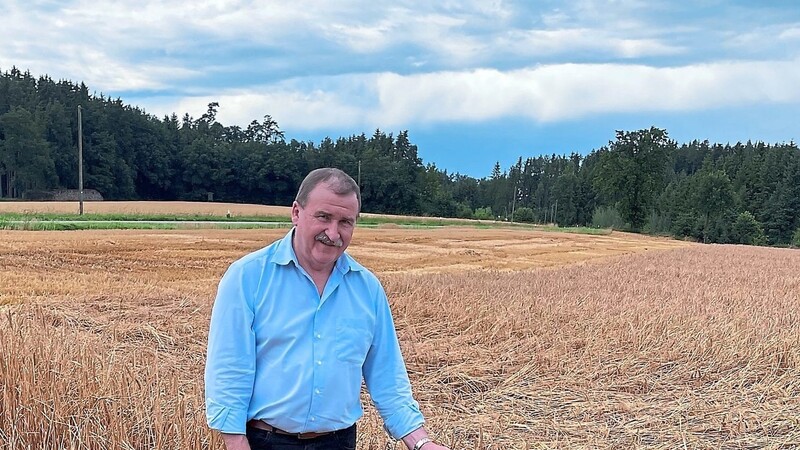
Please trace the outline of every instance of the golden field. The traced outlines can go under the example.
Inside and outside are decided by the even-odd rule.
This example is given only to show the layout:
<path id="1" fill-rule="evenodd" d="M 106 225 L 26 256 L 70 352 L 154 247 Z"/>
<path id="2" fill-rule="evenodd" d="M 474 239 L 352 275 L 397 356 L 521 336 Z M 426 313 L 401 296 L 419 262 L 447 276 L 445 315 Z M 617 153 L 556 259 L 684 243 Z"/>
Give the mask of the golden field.
<path id="1" fill-rule="evenodd" d="M 186 216 L 190 215 L 223 217 L 229 215 L 233 217 L 254 217 L 263 216 L 270 217 L 281 216 L 286 217 L 290 216 L 291 206 L 284 206 L 215 202 L 161 201 L 86 201 L 84 205 L 84 214 L 120 214 L 143 215 L 171 215 Z M 79 208 L 79 203 L 75 201 L 0 201 L 0 213 L 12 213 L 29 214 L 33 213 L 78 214 Z M 468 219 L 438 218 L 367 213 L 362 212 L 359 216 L 369 218 L 386 218 L 414 220 L 442 219 L 450 223 L 460 223 L 467 224 L 480 223 L 480 220 Z"/>
<path id="2" fill-rule="evenodd" d="M 84 214 L 168 214 L 224 216 L 229 213 L 235 216 L 287 216 L 291 213 L 289 206 L 274 206 L 250 204 L 224 203 L 211 202 L 155 201 L 86 201 L 84 205 Z M 15 201 L 0 202 L 0 212 L 26 213 L 41 212 L 48 213 L 77 214 L 79 209 L 79 203 L 74 201 L 70 202 L 63 201 L 57 202 Z"/>
<path id="3" fill-rule="evenodd" d="M 387 228 L 357 230 L 349 252 L 377 273 L 387 289 L 416 396 L 436 437 L 455 449 L 592 448 L 647 449 L 800 448 L 800 251 L 736 246 L 706 246 L 621 233 L 593 236 L 508 229 L 449 228 L 417 230 Z M 233 260 L 282 236 L 286 230 L 118 231 L 0 232 L 0 448 L 136 449 L 221 448 L 218 438 L 206 428 L 203 411 L 202 376 L 208 321 L 218 279 Z M 360 425 L 359 449 L 383 449 L 387 443 L 378 417 L 369 407 Z"/>
<path id="4" fill-rule="evenodd" d="M 279 216 L 289 217 L 291 210 L 290 206 L 281 206 L 215 202 L 157 201 L 86 201 L 84 205 L 84 213 L 89 214 L 192 215 L 223 217 L 229 215 L 236 217 Z M 79 203 L 74 201 L 54 201 L 50 202 L 28 201 L 0 201 L 0 213 L 41 213 L 78 214 L 79 208 Z M 403 219 L 420 219 L 420 217 L 362 213 L 361 217 L 389 217 Z M 469 219 L 444 219 L 451 222 L 476 223 L 481 221 Z"/>

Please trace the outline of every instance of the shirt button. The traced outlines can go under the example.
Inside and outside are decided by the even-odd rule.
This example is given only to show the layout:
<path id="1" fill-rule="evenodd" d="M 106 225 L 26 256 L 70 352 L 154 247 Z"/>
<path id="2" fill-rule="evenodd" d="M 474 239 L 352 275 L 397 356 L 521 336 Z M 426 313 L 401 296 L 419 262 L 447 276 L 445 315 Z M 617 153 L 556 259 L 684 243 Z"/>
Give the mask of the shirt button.
<path id="1" fill-rule="evenodd" d="M 313 423 L 315 421 L 315 417 L 311 417 L 310 419 Z"/>
<path id="2" fill-rule="evenodd" d="M 317 339 L 321 339 L 322 335 L 321 337 L 321 334 L 317 334 L 316 337 Z"/>
<path id="3" fill-rule="evenodd" d="M 318 360 L 317 363 L 317 365 L 322 365 L 322 361 L 320 360 Z"/>
<path id="4" fill-rule="evenodd" d="M 320 394 L 321 393 L 320 389 L 316 389 L 315 392 L 316 394 Z"/>

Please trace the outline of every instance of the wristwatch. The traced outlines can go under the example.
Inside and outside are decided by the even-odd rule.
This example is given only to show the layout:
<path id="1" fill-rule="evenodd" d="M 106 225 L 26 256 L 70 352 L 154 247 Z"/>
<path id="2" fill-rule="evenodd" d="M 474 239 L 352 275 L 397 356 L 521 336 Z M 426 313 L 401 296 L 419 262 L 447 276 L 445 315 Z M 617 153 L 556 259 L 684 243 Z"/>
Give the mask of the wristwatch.
<path id="1" fill-rule="evenodd" d="M 432 442 L 428 437 L 424 437 L 415 443 L 413 450 L 419 450 L 426 444 Z"/>

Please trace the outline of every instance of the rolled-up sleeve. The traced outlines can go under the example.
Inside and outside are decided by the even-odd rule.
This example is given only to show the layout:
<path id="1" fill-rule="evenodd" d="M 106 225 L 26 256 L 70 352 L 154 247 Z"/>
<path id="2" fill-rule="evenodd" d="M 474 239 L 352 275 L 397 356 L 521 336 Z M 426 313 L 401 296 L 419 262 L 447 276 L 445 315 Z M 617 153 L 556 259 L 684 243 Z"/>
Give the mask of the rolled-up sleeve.
<path id="1" fill-rule="evenodd" d="M 252 397 L 255 372 L 255 335 L 253 329 L 254 313 L 250 287 L 242 264 L 233 264 L 220 281 L 211 317 L 205 373 L 205 390 L 207 422 L 210 428 L 226 433 L 237 434 L 245 434 L 249 403 Z"/>
<path id="2" fill-rule="evenodd" d="M 381 287 L 378 293 L 379 297 L 376 302 L 376 325 L 372 343 L 363 367 L 363 375 L 372 400 L 383 420 L 386 428 L 393 437 L 399 439 L 425 424 L 417 402 L 413 399 L 412 390 L 396 333 L 387 298 Z"/>

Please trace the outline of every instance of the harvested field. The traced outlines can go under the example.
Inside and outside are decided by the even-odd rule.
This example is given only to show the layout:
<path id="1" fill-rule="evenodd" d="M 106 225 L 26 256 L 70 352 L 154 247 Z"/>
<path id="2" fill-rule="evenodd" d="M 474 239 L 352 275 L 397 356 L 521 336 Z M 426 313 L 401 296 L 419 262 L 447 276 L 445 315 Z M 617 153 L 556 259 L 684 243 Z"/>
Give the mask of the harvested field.
<path id="1" fill-rule="evenodd" d="M 795 448 L 800 446 L 800 276 L 800 251 L 736 246 L 705 246 L 620 233 L 592 236 L 527 231 L 448 228 L 431 230 L 358 229 L 350 252 L 379 275 L 389 293 L 415 393 L 437 437 L 455 449 L 586 448 Z M 0 232 L 0 448 L 221 448 L 216 436 L 206 429 L 203 412 L 202 375 L 208 320 L 217 282 L 230 261 L 284 234 L 279 230 Z M 375 412 L 369 408 L 360 425 L 359 449 L 383 449 L 386 441 Z"/>
<path id="2" fill-rule="evenodd" d="M 213 202 L 163 201 L 86 201 L 84 205 L 84 214 L 129 214 L 152 215 L 192 215 L 224 217 L 230 213 L 233 217 L 282 216 L 289 216 L 291 211 L 290 206 L 282 206 Z M 73 202 L 7 201 L 0 201 L 0 213 L 43 213 L 78 214 L 79 202 Z M 421 220 L 416 216 L 406 216 L 362 213 L 362 217 L 388 217 L 400 220 Z M 444 219 L 452 222 L 471 223 L 481 223 L 477 220 L 463 219 Z"/>
<path id="3" fill-rule="evenodd" d="M 288 216 L 291 209 L 287 206 L 273 206 L 250 204 L 207 202 L 157 201 L 86 201 L 84 205 L 84 213 L 89 214 L 152 214 L 159 215 L 166 214 L 224 216 L 229 212 L 235 216 Z M 39 212 L 50 213 L 77 214 L 79 207 L 78 202 L 39 202 L 17 201 L 5 201 L 0 203 L 0 212 L 29 213 Z"/>

